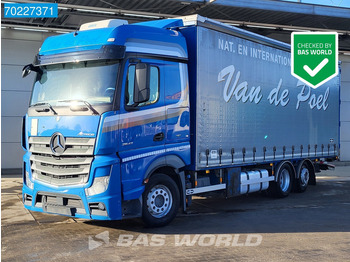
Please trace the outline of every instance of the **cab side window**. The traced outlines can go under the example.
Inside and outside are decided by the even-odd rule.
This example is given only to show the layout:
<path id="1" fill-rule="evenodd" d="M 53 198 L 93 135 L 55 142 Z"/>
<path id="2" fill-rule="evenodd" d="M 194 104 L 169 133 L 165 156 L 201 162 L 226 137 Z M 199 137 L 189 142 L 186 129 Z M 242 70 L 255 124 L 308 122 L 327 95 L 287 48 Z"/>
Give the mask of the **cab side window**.
<path id="1" fill-rule="evenodd" d="M 136 104 L 135 105 L 134 98 L 134 93 L 135 77 L 136 65 L 133 64 L 128 67 L 126 86 L 126 91 L 125 102 L 126 106 L 139 107 L 145 106 L 153 104 L 157 102 L 159 98 L 159 68 L 155 66 L 150 66 L 149 73 L 149 78 L 150 96 L 148 101 L 142 103 Z"/>

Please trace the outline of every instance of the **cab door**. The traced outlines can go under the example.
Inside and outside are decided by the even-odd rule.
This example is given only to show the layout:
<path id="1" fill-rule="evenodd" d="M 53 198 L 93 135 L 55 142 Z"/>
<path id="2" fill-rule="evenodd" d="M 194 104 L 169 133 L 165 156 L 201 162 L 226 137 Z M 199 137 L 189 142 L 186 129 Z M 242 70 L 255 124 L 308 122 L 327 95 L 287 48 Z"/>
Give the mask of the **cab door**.
<path id="1" fill-rule="evenodd" d="M 145 59 L 131 60 L 129 59 L 125 66 L 124 80 L 122 96 L 121 107 L 120 131 L 121 139 L 121 152 L 128 151 L 127 155 L 144 154 L 153 151 L 164 149 L 165 139 L 165 122 L 166 112 L 164 103 L 163 68 L 163 63 L 159 60 Z M 144 80 L 149 88 L 149 94 L 145 91 L 136 93 L 135 86 L 143 83 L 136 83 L 142 74 Z M 140 102 L 140 97 L 147 97 L 147 100 Z M 132 150 L 138 150 L 133 153 Z"/>

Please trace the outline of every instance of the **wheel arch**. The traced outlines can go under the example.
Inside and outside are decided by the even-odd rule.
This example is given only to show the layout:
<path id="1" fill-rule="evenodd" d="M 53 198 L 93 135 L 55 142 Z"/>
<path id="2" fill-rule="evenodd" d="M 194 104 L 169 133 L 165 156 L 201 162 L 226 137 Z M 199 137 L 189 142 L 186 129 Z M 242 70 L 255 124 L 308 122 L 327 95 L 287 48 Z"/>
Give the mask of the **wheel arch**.
<path id="1" fill-rule="evenodd" d="M 179 156 L 175 155 L 166 155 L 168 156 L 163 156 L 159 158 L 152 162 L 146 171 L 144 177 L 144 182 L 151 178 L 153 174 L 161 173 L 166 175 L 173 179 L 177 185 L 180 193 L 180 203 L 184 211 L 186 209 L 185 188 L 185 176 L 184 171 L 180 170 L 185 166 L 185 163 Z"/>
<path id="2" fill-rule="evenodd" d="M 292 177 L 295 178 L 296 178 L 296 171 L 294 166 L 291 161 L 287 160 L 285 160 L 280 162 L 279 161 L 278 166 L 277 164 L 274 174 L 275 172 L 275 176 L 274 181 L 277 182 L 278 176 L 279 173 L 281 168 L 284 164 L 288 164 L 291 168 L 294 173 Z"/>

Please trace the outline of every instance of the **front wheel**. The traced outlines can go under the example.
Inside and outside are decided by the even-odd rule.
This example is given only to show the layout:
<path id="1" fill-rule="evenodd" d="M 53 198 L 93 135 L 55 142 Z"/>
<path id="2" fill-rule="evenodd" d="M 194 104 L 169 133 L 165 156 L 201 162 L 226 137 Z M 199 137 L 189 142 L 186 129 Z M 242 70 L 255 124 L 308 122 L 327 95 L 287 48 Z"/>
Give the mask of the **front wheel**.
<path id="1" fill-rule="evenodd" d="M 143 203 L 142 216 L 143 220 L 148 226 L 157 227 L 166 225 L 170 223 L 176 216 L 177 212 L 179 208 L 180 198 L 178 187 L 174 180 L 168 176 L 163 174 L 154 174 L 150 179 L 146 186 L 145 190 L 143 194 Z"/>

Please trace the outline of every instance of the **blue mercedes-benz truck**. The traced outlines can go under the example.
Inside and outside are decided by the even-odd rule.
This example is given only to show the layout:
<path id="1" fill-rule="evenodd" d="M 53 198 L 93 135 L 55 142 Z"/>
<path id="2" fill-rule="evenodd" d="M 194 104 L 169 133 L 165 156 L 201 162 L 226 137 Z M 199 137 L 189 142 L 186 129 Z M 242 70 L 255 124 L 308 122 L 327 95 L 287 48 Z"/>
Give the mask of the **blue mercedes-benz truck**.
<path id="1" fill-rule="evenodd" d="M 23 159 L 23 201 L 25 208 L 34 211 L 65 215 L 78 218 L 102 220 L 118 220 L 141 216 L 147 225 L 162 226 L 172 221 L 180 209 L 185 211 L 194 195 L 220 191 L 227 197 L 267 190 L 280 197 L 285 197 L 292 191 L 304 192 L 309 184 L 315 184 L 315 175 L 323 166 L 319 160 L 336 159 L 339 147 L 339 77 L 334 78 L 315 90 L 292 77 L 290 71 L 290 45 L 196 15 L 186 17 L 133 24 L 120 20 L 108 20 L 82 25 L 79 31 L 47 38 L 42 45 L 33 63 L 23 68 L 23 77 L 34 71 L 36 75 L 27 114 L 23 119 L 22 145 L 25 151 Z"/>

